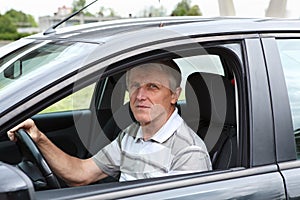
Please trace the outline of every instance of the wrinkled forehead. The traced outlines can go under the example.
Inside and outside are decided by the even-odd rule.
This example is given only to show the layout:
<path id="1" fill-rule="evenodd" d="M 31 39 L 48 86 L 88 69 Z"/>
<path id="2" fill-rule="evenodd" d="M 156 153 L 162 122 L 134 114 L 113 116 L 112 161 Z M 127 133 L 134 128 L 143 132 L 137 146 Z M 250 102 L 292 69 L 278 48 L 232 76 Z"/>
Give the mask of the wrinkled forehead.
<path id="1" fill-rule="evenodd" d="M 130 68 L 130 73 L 134 73 L 134 74 L 138 73 L 142 75 L 143 74 L 158 74 L 163 73 L 167 75 L 166 69 L 165 69 L 167 66 L 156 63 L 150 63 L 146 64 L 140 65 L 131 69 Z"/>
<path id="2" fill-rule="evenodd" d="M 129 71 L 128 76 L 129 82 L 136 82 L 134 81 L 142 82 L 140 81 L 147 82 L 158 82 L 162 84 L 164 84 L 168 83 L 169 86 L 170 77 L 171 78 L 172 78 L 170 74 L 167 72 L 166 68 L 167 66 L 156 63 L 151 63 L 147 64 L 144 64 L 133 68 Z"/>

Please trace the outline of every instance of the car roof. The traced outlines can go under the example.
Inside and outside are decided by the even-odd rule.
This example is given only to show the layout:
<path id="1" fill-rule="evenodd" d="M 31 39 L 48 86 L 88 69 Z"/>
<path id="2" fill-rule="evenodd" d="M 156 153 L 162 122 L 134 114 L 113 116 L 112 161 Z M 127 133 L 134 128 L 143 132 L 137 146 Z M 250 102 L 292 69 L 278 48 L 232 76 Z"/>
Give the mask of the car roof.
<path id="1" fill-rule="evenodd" d="M 300 30 L 300 19 L 251 18 L 223 17 L 208 18 L 189 16 L 184 17 L 164 17 L 142 18 L 133 18 L 99 22 L 63 28 L 58 28 L 54 34 L 39 34 L 31 36 L 31 38 L 42 39 L 65 39 L 85 42 L 100 43 L 106 42 L 115 37 L 121 37 L 125 34 L 135 33 L 141 31 L 161 28 L 171 30 L 183 35 L 213 35 L 223 33 L 237 34 L 240 33 L 261 33 L 291 31 L 291 32 Z"/>

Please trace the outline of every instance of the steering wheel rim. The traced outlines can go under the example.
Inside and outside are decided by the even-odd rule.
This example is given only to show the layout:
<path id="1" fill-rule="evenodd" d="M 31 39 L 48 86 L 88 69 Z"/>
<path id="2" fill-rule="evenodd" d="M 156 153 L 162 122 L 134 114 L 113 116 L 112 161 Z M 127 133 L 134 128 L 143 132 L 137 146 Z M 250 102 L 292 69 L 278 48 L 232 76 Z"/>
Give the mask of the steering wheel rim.
<path id="1" fill-rule="evenodd" d="M 17 141 L 17 145 L 19 148 L 22 155 L 22 161 L 18 165 L 23 171 L 27 171 L 27 175 L 32 179 L 33 176 L 36 177 L 40 175 L 44 178 L 46 182 L 45 183 L 39 179 L 38 182 L 35 182 L 34 185 L 40 187 L 51 189 L 55 189 L 60 188 L 60 184 L 59 184 L 58 180 L 50 168 L 48 164 L 42 154 L 38 148 L 35 143 L 29 135 L 24 129 L 19 129 L 16 133 Z M 34 171 L 34 175 L 28 174 L 28 173 L 32 173 L 32 171 Z M 28 164 L 32 162 L 36 165 Z M 35 170 L 37 166 L 39 172 Z"/>

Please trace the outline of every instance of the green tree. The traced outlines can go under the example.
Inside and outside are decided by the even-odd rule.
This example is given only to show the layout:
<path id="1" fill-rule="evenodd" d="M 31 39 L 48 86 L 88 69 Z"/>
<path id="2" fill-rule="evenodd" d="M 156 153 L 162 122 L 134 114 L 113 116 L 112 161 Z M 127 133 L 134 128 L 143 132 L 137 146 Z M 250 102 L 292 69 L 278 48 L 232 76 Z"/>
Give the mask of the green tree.
<path id="1" fill-rule="evenodd" d="M 22 11 L 17 11 L 13 9 L 7 11 L 4 15 L 10 19 L 13 24 L 17 27 L 37 27 L 37 24 L 34 19 L 32 15 L 23 13 Z"/>
<path id="2" fill-rule="evenodd" d="M 187 15 L 190 16 L 202 16 L 202 14 L 198 5 L 193 5 L 188 11 Z"/>
<path id="3" fill-rule="evenodd" d="M 17 33 L 17 28 L 12 22 L 10 18 L 4 15 L 0 15 L 0 32 L 1 34 L 6 33 Z"/>
<path id="4" fill-rule="evenodd" d="M 30 35 L 31 34 L 25 33 L 18 33 L 17 29 L 18 25 L 20 27 L 24 27 L 25 25 L 23 24 L 26 24 L 26 26 L 31 26 L 28 24 L 36 24 L 32 16 L 31 15 L 32 19 L 30 19 L 29 15 L 24 14 L 24 13 L 13 10 L 11 10 L 9 11 L 3 15 L 0 15 L 0 40 L 10 40 L 12 41 L 17 40 L 23 37 Z"/>
<path id="5" fill-rule="evenodd" d="M 73 0 L 72 7 L 73 7 L 72 12 L 75 12 L 79 10 L 85 6 L 86 4 L 86 0 Z"/>
<path id="6" fill-rule="evenodd" d="M 191 6 L 191 0 L 183 0 L 177 4 L 176 8 L 172 11 L 171 16 L 188 16 L 186 15 L 194 16 L 198 16 L 203 14 L 201 12 L 198 5 Z"/>

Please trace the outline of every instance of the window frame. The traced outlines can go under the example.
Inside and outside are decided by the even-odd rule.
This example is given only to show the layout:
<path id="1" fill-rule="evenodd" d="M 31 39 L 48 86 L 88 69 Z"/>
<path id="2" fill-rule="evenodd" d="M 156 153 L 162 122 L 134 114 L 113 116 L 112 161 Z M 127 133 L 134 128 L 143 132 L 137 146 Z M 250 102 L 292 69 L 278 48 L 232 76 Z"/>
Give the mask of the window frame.
<path id="1" fill-rule="evenodd" d="M 279 39 L 299 38 L 300 34 L 295 34 L 292 38 L 292 35 L 288 35 L 280 33 L 275 33 L 271 34 L 262 34 L 261 37 L 264 53 L 265 51 L 266 68 L 268 73 L 268 77 L 270 90 L 271 103 L 272 107 L 273 123 L 273 130 L 275 139 L 276 161 L 280 163 L 293 160 L 296 160 L 296 153 L 295 142 L 293 134 L 292 118 L 285 79 L 281 61 L 279 51 L 276 40 Z"/>
<path id="2" fill-rule="evenodd" d="M 291 97 L 289 93 L 289 88 L 286 75 L 285 66 L 283 62 L 278 42 L 286 40 L 285 41 L 291 40 L 292 44 L 294 44 L 295 40 L 299 40 L 297 41 L 300 42 L 300 36 L 298 37 L 294 37 L 280 38 L 282 37 L 275 38 L 275 41 L 278 48 L 278 52 L 281 65 L 282 66 L 281 71 L 283 76 L 284 82 L 284 91 L 286 91 L 282 94 L 285 95 L 283 99 L 283 100 L 288 101 L 287 103 L 289 107 L 288 111 L 290 115 L 287 119 L 290 119 L 290 123 L 287 122 L 287 123 L 292 125 L 292 130 L 291 130 L 286 134 L 291 133 L 295 134 L 298 129 L 294 130 L 295 127 L 294 126 L 293 122 L 294 122 L 292 110 L 292 106 L 291 106 L 293 102 L 291 102 Z M 299 148 L 297 144 L 297 139 L 295 135 L 294 136 L 294 140 L 295 144 L 290 146 L 295 146 L 296 156 L 297 159 L 300 160 L 300 151 L 297 152 L 297 148 Z M 291 150 L 289 151 L 292 151 L 292 148 L 290 148 Z M 300 84 L 299 85 L 300 87 Z M 300 123 L 300 120 L 299 121 Z"/>

